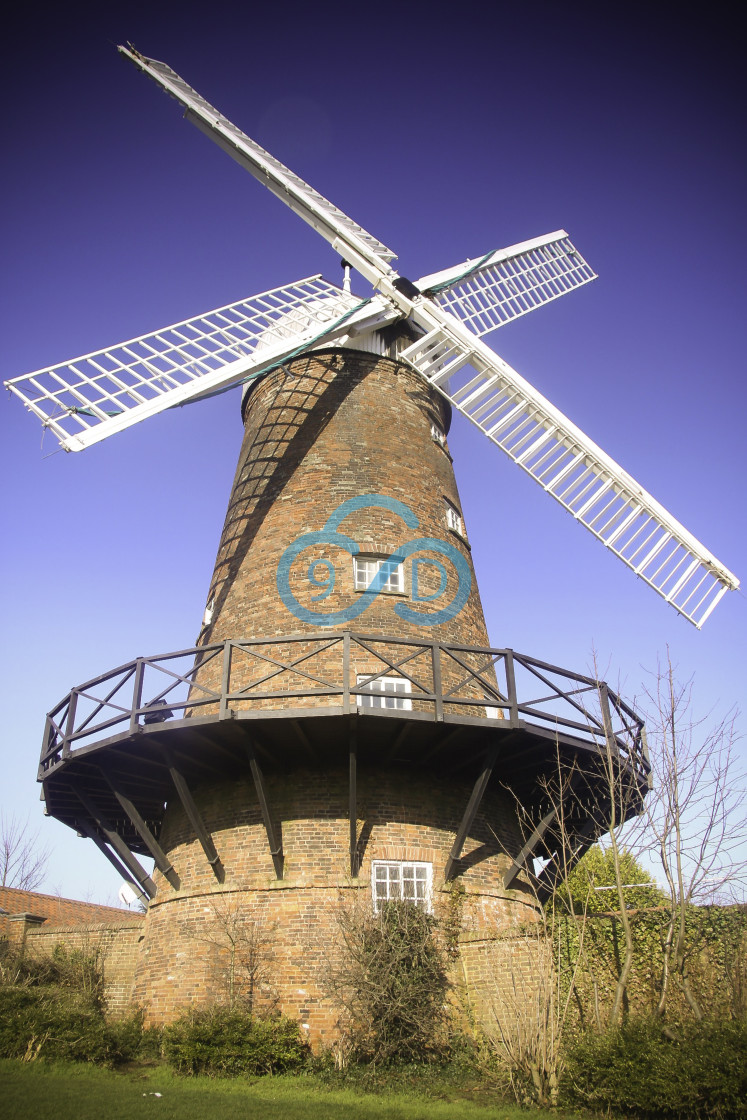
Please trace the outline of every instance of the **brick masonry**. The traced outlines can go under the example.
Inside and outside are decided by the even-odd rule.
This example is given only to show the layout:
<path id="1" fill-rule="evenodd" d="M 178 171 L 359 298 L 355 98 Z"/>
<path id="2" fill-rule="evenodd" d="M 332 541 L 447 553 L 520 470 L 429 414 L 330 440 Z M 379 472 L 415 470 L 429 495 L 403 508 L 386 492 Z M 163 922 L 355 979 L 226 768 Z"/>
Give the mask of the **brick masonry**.
<path id="1" fill-rule="evenodd" d="M 224 878 L 218 882 L 178 801 L 168 804 L 160 841 L 180 878 L 177 892 L 157 873 L 158 896 L 150 906 L 133 993 L 152 1023 L 165 1022 L 194 1004 L 227 996 L 227 987 L 240 983 L 236 961 L 246 951 L 254 962 L 255 999 L 278 1006 L 302 1022 L 315 1045 L 332 1043 L 336 1032 L 336 1011 L 325 991 L 325 980 L 340 939 L 335 917 L 341 906 L 372 905 L 370 881 L 372 860 L 422 861 L 433 865 L 433 910 L 441 913 L 453 894 L 443 881 L 445 865 L 476 776 L 448 784 L 417 769 L 386 770 L 362 759 L 358 771 L 358 877 L 350 874 L 347 770 L 278 770 L 263 762 L 273 820 L 280 831 L 285 862 L 282 881 L 276 879 L 255 790 L 248 776 L 237 781 L 202 785 L 191 792 L 219 854 Z M 489 644 L 467 536 L 448 527 L 447 508 L 462 512 L 447 442 L 432 435 L 447 432 L 449 416 L 445 402 L 404 363 L 362 352 L 332 349 L 303 356 L 261 380 L 244 398 L 245 432 L 211 585 L 200 643 L 318 632 L 323 622 L 296 618 L 279 596 L 277 574 L 284 551 L 302 534 L 319 532 L 342 502 L 365 495 L 382 495 L 406 504 L 419 523 L 409 527 L 392 510 L 368 506 L 354 510 L 337 526 L 369 556 L 385 557 L 414 537 L 436 538 L 457 550 L 470 572 L 471 590 L 462 611 L 436 626 L 427 617 L 453 600 L 458 581 L 455 566 L 441 554 L 424 549 L 419 556 L 443 561 L 448 583 L 433 602 L 413 602 L 413 562 L 406 560 L 404 593 L 379 595 L 361 616 L 334 629 L 486 648 Z M 514 806 L 509 796 L 490 790 L 465 846 L 460 866 L 463 975 L 476 1007 L 489 1008 L 491 997 L 481 960 L 500 933 L 532 917 L 531 899 L 521 889 L 505 892 L 501 876 L 522 845 Z M 337 544 L 314 541 L 291 565 L 289 583 L 296 600 L 311 611 L 333 613 L 358 602 L 351 553 Z M 231 687 L 248 686 L 262 669 L 236 655 Z M 442 580 L 433 564 L 419 566 L 420 595 L 436 594 Z M 351 670 L 362 674 L 381 671 L 381 663 L 358 651 Z M 218 662 L 209 663 L 198 675 L 198 685 L 217 686 Z M 394 608 L 405 602 L 424 620 L 402 619 Z M 274 645 L 271 654 L 281 661 L 288 650 Z M 334 570 L 334 586 L 326 598 L 312 599 L 327 589 Z M 461 713 L 485 716 L 478 703 Z M 313 661 L 313 672 L 324 672 L 323 656 Z M 262 954 L 245 947 L 260 942 Z M 473 686 L 476 702 L 485 697 Z"/>
<path id="2" fill-rule="evenodd" d="M 335 1040 L 337 1015 L 324 987 L 339 941 L 337 915 L 341 907 L 371 906 L 371 867 L 374 860 L 425 861 L 433 866 L 433 912 L 443 917 L 450 905 L 451 889 L 443 884 L 443 870 L 471 788 L 466 784 L 443 784 L 420 774 L 371 769 L 359 774 L 358 798 L 359 876 L 351 879 L 348 854 L 347 774 L 341 771 L 297 771 L 292 775 L 268 774 L 268 798 L 281 825 L 286 860 L 283 880 L 276 879 L 254 789 L 249 779 L 203 787 L 196 794 L 199 811 L 214 840 L 225 872 L 225 882 L 218 884 L 182 811 L 172 811 L 162 841 L 183 885 L 176 893 L 158 876 L 159 895 L 150 906 L 134 990 L 135 1002 L 147 1008 L 149 1022 L 163 1022 L 198 1003 L 227 997 L 227 957 L 231 933 L 243 921 L 245 936 L 266 941 L 261 960 L 262 983 L 256 996 L 304 1023 L 313 1044 L 329 1045 Z M 490 979 L 503 957 L 499 933 L 533 918 L 531 896 L 502 888 L 502 878 L 511 857 L 522 845 L 511 797 L 491 790 L 485 799 L 464 849 L 460 879 L 460 943 L 470 1004 L 477 1018 L 489 1017 L 493 998 Z"/>
<path id="3" fill-rule="evenodd" d="M 386 555 L 415 536 L 440 539 L 458 549 L 471 570 L 472 588 L 468 603 L 454 619 L 429 628 L 427 612 L 447 604 L 456 590 L 455 572 L 449 572 L 448 586 L 432 607 L 423 604 L 423 625 L 403 621 L 394 611 L 398 596 L 382 594 L 349 628 L 368 633 L 430 635 L 438 640 L 481 646 L 489 645 L 468 543 L 446 525 L 446 502 L 462 512 L 449 452 L 431 436 L 432 423 L 444 432 L 448 423 L 444 403 L 408 366 L 386 358 L 338 349 L 305 356 L 261 380 L 245 402 L 245 433 L 208 599 L 213 621 L 201 632 L 201 642 L 304 632 L 320 624 L 303 622 L 286 608 L 278 595 L 277 566 L 288 545 L 303 534 L 321 530 L 341 502 L 367 494 L 381 494 L 405 503 L 418 518 L 417 529 L 408 529 L 394 512 L 375 507 L 352 512 L 338 528 L 359 544 L 362 555 Z M 306 608 L 329 614 L 357 602 L 351 556 L 337 545 L 306 549 L 292 566 L 290 581 L 297 598 Z M 314 604 L 310 596 L 322 593 L 306 576 L 311 560 L 328 559 L 335 570 L 335 587 L 328 597 Z M 421 565 L 422 594 L 434 593 L 427 580 L 436 574 Z M 407 598 L 411 589 L 412 566 L 406 563 Z"/>
<path id="4" fill-rule="evenodd" d="M 57 946 L 61 945 L 68 951 L 79 951 L 96 959 L 100 966 L 104 982 L 104 996 L 108 1013 L 115 1017 L 126 1015 L 133 1009 L 133 982 L 143 939 L 143 916 L 133 913 L 127 918 L 114 922 L 67 926 L 45 925 L 29 931 L 26 944 L 27 952 L 40 956 L 51 956 Z"/>
<path id="5" fill-rule="evenodd" d="M 261 380 L 244 401 L 245 433 L 207 602 L 209 622 L 200 630 L 199 643 L 317 632 L 326 616 L 361 603 L 361 593 L 355 591 L 352 554 L 338 544 L 316 543 L 302 550 L 290 568 L 289 586 L 299 605 L 318 614 L 322 621 L 306 622 L 287 608 L 278 591 L 278 567 L 289 544 L 305 534 L 319 532 L 341 503 L 367 495 L 379 494 L 405 504 L 417 518 L 417 527 L 408 527 L 395 512 L 375 506 L 352 511 L 337 528 L 359 545 L 361 556 L 386 557 L 415 537 L 433 538 L 458 552 L 472 581 L 466 605 L 452 618 L 431 626 L 428 616 L 447 606 L 458 592 L 458 573 L 448 557 L 425 548 L 404 562 L 405 592 L 380 594 L 357 618 L 334 627 L 375 635 L 397 635 L 485 648 L 489 643 L 467 537 L 447 525 L 447 504 L 461 514 L 461 505 L 447 444 L 433 438 L 432 427 L 446 433 L 449 416 L 445 402 L 403 363 L 361 352 L 335 349 L 304 356 Z M 232 672 L 232 689 L 248 686 L 266 667 L 236 656 Z M 218 688 L 221 666 L 214 659 L 197 676 L 198 687 Z M 381 671 L 381 662 L 356 652 L 352 671 L 363 676 Z M 444 686 L 451 687 L 463 674 L 456 664 L 445 667 Z M 421 601 L 439 590 L 440 574 L 431 561 L 439 561 L 447 575 L 445 587 L 435 600 Z M 398 605 L 414 610 L 423 623 L 399 617 Z M 313 599 L 324 592 L 333 572 L 335 585 L 325 599 Z M 281 659 L 291 651 L 274 645 L 272 655 Z M 326 665 L 322 656 L 313 664 L 323 675 Z M 460 692 L 483 699 L 480 688 Z M 485 715 L 482 707 L 464 714 Z"/>

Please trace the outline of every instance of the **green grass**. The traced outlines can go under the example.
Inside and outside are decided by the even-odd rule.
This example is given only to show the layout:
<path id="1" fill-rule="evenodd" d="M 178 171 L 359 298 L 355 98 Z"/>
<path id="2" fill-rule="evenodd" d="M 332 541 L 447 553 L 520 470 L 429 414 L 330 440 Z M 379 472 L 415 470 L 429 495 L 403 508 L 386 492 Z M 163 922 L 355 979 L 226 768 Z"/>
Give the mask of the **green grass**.
<path id="1" fill-rule="evenodd" d="M 578 1120 L 575 1113 L 528 1111 L 506 1105 L 483 1092 L 480 1103 L 458 1098 L 456 1092 L 446 1094 L 450 1099 L 435 1099 L 433 1095 L 415 1091 L 364 1093 L 348 1088 L 332 1088 L 311 1076 L 222 1079 L 180 1078 L 162 1066 L 113 1071 L 88 1066 L 21 1062 L 4 1060 L 0 1062 L 0 1120 L 146 1120 L 551 1120 Z"/>

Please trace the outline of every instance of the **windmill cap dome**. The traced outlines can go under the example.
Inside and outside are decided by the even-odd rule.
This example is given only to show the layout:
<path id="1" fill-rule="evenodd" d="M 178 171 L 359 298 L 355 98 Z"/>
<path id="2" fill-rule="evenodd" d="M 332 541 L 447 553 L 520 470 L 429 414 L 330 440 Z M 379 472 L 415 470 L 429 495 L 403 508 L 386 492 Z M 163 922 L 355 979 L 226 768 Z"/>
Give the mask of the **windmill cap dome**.
<path id="1" fill-rule="evenodd" d="M 344 335 L 331 339 L 325 336 L 325 332 L 337 319 L 359 306 L 361 302 L 359 297 L 341 291 L 336 295 L 309 300 L 277 317 L 272 324 L 259 337 L 253 352 L 256 356 L 281 342 L 293 342 L 296 338 L 300 339 L 312 329 L 319 336 L 318 341 L 307 342 L 304 348 L 312 351 L 316 349 L 347 348 L 376 354 L 380 356 L 392 356 L 391 350 L 394 337 L 402 337 L 405 346 L 417 336 L 406 324 L 399 322 L 384 328 L 350 336 Z M 242 403 L 257 380 L 253 379 L 246 384 L 242 397 Z M 282 360 L 292 360 L 290 356 Z"/>
<path id="2" fill-rule="evenodd" d="M 296 338 L 300 339 L 315 327 L 317 334 L 322 335 L 337 319 L 359 305 L 360 299 L 342 291 L 338 295 L 310 300 L 277 317 L 272 324 L 258 338 L 254 351 L 257 356 L 279 342 L 293 342 Z M 321 337 L 317 346 L 326 348 L 341 344 L 336 340 L 330 340 Z M 250 380 L 245 387 L 242 400 L 250 390 L 256 381 Z M 309 349 L 315 349 L 313 344 L 307 344 Z"/>
<path id="3" fill-rule="evenodd" d="M 358 306 L 361 301 L 355 297 L 341 292 L 338 296 L 310 300 L 277 317 L 272 325 L 258 337 L 254 353 L 258 354 L 281 341 L 291 341 L 316 328 L 320 335 L 345 313 Z"/>

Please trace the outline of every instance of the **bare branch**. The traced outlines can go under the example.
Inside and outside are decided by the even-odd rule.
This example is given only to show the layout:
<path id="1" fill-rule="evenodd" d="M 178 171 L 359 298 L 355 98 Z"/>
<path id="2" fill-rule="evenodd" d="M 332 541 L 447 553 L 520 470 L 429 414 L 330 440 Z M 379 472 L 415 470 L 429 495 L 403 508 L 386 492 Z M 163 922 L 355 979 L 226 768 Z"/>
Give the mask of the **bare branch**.
<path id="1" fill-rule="evenodd" d="M 28 820 L 22 823 L 16 816 L 6 816 L 0 813 L 0 886 L 32 891 L 37 889 L 44 880 L 50 853 L 47 846 L 40 843 L 38 832 L 31 832 Z"/>
<path id="2" fill-rule="evenodd" d="M 657 856 L 668 890 L 669 919 L 665 941 L 658 1014 L 665 1015 L 671 978 L 675 976 L 696 1018 L 702 1018 L 702 1011 L 692 991 L 688 975 L 689 951 L 686 942 L 686 918 L 689 905 L 720 901 L 737 901 L 745 886 L 747 863 L 739 850 L 747 834 L 744 775 L 739 773 L 736 755 L 735 710 L 709 724 L 692 716 L 692 681 L 679 682 L 668 652 L 665 666 L 659 665 L 646 692 L 652 712 L 648 723 L 654 788 L 645 808 L 649 852 Z"/>

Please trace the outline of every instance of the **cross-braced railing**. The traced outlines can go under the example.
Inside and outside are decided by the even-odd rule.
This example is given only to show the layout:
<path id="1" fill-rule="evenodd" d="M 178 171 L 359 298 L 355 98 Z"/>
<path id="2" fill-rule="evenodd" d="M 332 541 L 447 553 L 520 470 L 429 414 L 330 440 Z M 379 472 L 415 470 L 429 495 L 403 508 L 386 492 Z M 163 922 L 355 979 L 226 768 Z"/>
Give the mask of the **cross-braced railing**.
<path id="1" fill-rule="evenodd" d="M 510 650 L 455 645 L 401 637 L 320 631 L 307 634 L 222 642 L 147 658 L 138 658 L 73 689 L 48 715 L 40 763 L 40 776 L 83 747 L 113 736 L 135 734 L 144 726 L 207 716 L 217 720 L 260 717 L 264 711 L 282 709 L 293 719 L 321 706 L 329 714 L 370 714 L 375 704 L 396 696 L 391 716 L 443 721 L 446 715 L 488 721 L 501 727 L 538 726 L 592 745 L 612 741 L 634 771 L 645 778 L 648 773 L 643 719 L 604 682 Z M 396 680 L 396 694 L 389 689 Z"/>

